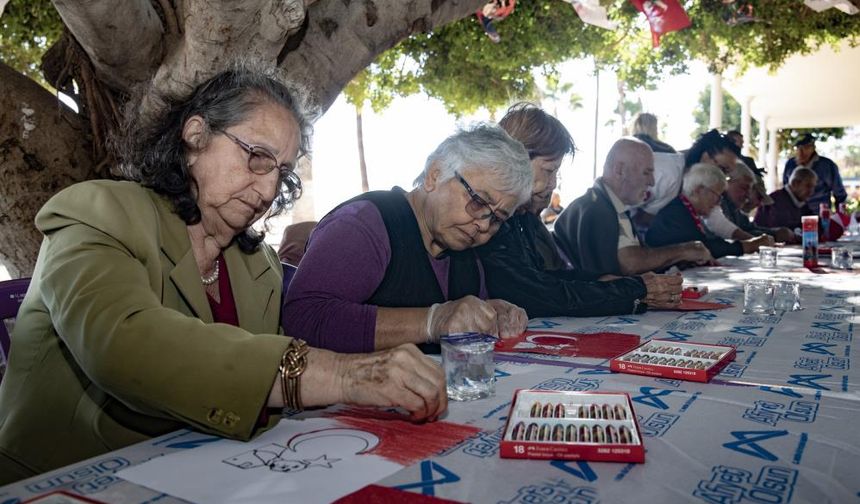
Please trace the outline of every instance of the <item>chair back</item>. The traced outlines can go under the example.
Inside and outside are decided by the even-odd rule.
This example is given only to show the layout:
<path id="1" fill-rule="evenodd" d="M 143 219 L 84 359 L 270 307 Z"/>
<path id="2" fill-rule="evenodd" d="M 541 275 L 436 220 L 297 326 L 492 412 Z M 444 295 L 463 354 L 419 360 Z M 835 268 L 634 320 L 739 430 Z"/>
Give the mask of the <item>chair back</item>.
<path id="1" fill-rule="evenodd" d="M 12 319 L 16 317 L 30 283 L 30 278 L 18 279 L 0 282 L 0 367 L 0 379 L 2 379 L 2 375 L 5 370 L 5 365 L 8 358 L 11 340 L 6 324 L 6 319 Z"/>
<path id="2" fill-rule="evenodd" d="M 288 263 L 282 262 L 283 275 L 282 294 L 282 306 L 281 323 L 282 327 L 284 326 L 285 316 L 285 307 L 286 295 L 290 284 L 292 279 L 297 271 L 297 267 L 292 265 Z"/>

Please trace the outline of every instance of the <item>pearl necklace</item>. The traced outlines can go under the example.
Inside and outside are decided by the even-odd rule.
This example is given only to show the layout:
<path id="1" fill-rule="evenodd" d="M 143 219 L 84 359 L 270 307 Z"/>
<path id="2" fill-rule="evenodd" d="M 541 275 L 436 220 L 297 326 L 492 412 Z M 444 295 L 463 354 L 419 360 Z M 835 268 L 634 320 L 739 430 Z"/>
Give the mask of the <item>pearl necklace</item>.
<path id="1" fill-rule="evenodd" d="M 218 280 L 219 276 L 219 261 L 216 259 L 214 263 L 214 269 L 212 273 L 208 276 L 200 276 L 203 285 L 208 286 L 214 283 Z"/>

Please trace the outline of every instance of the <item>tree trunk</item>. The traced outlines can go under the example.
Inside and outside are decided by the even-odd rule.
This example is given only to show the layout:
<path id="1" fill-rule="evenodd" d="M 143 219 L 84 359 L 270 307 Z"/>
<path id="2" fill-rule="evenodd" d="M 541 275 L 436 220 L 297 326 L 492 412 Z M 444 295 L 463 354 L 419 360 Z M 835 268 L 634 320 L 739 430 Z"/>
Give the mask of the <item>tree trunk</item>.
<path id="1" fill-rule="evenodd" d="M 0 168 L 3 181 L 0 204 L 0 259 L 14 277 L 30 275 L 41 241 L 32 224 L 36 210 L 53 194 L 72 183 L 99 177 L 94 165 L 107 162 L 105 143 L 116 126 L 116 116 L 134 85 L 151 80 L 155 91 L 136 113 L 145 113 L 159 95 L 171 98 L 183 97 L 201 82 L 226 68 L 233 60 L 248 57 L 282 67 L 292 80 L 310 90 L 312 105 L 324 112 L 333 102 L 346 84 L 381 53 L 413 33 L 424 32 L 471 15 L 486 0 L 234 0 L 214 3 L 207 0 L 106 0 L 102 2 L 53 1 L 76 43 L 54 51 L 55 60 L 45 67 L 52 84 L 77 94 L 81 115 L 73 114 L 37 84 L 6 67 L 0 69 L 0 135 Z M 293 216 L 313 219 L 312 178 L 308 164 L 305 180 L 305 195 L 297 204 Z"/>
<path id="2" fill-rule="evenodd" d="M 42 236 L 34 227 L 34 217 L 39 208 L 54 194 L 66 186 L 95 177 L 87 123 L 38 84 L 4 64 L 0 64 L 0 167 L 0 259 L 13 278 L 31 275 Z"/>
<path id="3" fill-rule="evenodd" d="M 367 169 L 364 152 L 363 135 L 363 127 L 361 106 L 355 105 L 356 119 L 356 128 L 358 152 L 360 167 L 362 192 L 369 192 L 369 187 Z"/>
<path id="4" fill-rule="evenodd" d="M 312 159 L 306 156 L 299 159 L 297 167 L 297 172 L 302 182 L 302 196 L 295 202 L 294 206 L 291 210 L 292 222 L 295 223 L 316 220 L 314 198 L 314 187 L 312 167 Z"/>

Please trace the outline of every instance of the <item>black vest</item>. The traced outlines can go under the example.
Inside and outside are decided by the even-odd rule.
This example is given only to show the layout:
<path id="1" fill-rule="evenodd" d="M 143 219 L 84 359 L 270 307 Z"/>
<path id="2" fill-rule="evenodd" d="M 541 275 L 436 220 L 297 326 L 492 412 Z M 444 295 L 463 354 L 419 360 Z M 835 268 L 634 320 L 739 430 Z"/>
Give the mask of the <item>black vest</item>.
<path id="1" fill-rule="evenodd" d="M 435 303 L 459 299 L 467 295 L 479 296 L 481 281 L 476 255 L 473 249 L 445 252 L 450 258 L 448 274 L 448 299 L 444 296 L 425 249 L 417 220 L 403 189 L 396 187 L 389 191 L 376 191 L 365 193 L 345 202 L 341 206 L 357 201 L 369 201 L 377 207 L 385 225 L 391 249 L 391 258 L 382 281 L 366 303 L 383 307 L 428 307 Z M 418 345 L 426 353 L 439 352 L 439 345 Z"/>

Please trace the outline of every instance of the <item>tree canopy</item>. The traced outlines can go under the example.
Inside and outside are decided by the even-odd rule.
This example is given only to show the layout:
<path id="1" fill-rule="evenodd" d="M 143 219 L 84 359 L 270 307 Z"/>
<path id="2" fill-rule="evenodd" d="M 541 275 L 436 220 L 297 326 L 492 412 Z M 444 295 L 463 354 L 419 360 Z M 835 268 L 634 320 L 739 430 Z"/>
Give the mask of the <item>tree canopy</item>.
<path id="1" fill-rule="evenodd" d="M 413 93 L 419 90 L 442 101 L 450 112 L 458 115 L 470 113 L 481 107 L 496 109 L 514 100 L 535 95 L 534 69 L 552 75 L 560 63 L 571 58 L 592 57 L 599 67 L 615 71 L 628 90 L 648 87 L 665 75 L 685 73 L 692 60 L 704 61 L 711 72 L 720 72 L 732 65 L 745 68 L 751 65 L 776 67 L 792 54 L 812 52 L 821 44 L 834 43 L 847 38 L 853 43 L 860 42 L 860 16 L 849 16 L 833 8 L 818 14 L 796 0 L 738 1 L 728 4 L 720 0 L 703 0 L 686 6 L 692 24 L 690 28 L 663 36 L 659 47 L 653 49 L 646 19 L 626 0 L 605 2 L 610 17 L 619 27 L 613 31 L 583 23 L 570 5 L 559 0 L 521 0 L 513 14 L 496 25 L 502 41 L 495 45 L 487 38 L 474 16 L 449 24 L 434 32 L 413 35 L 382 55 L 369 70 L 372 75 L 384 76 L 388 93 L 376 91 L 378 96 Z"/>

